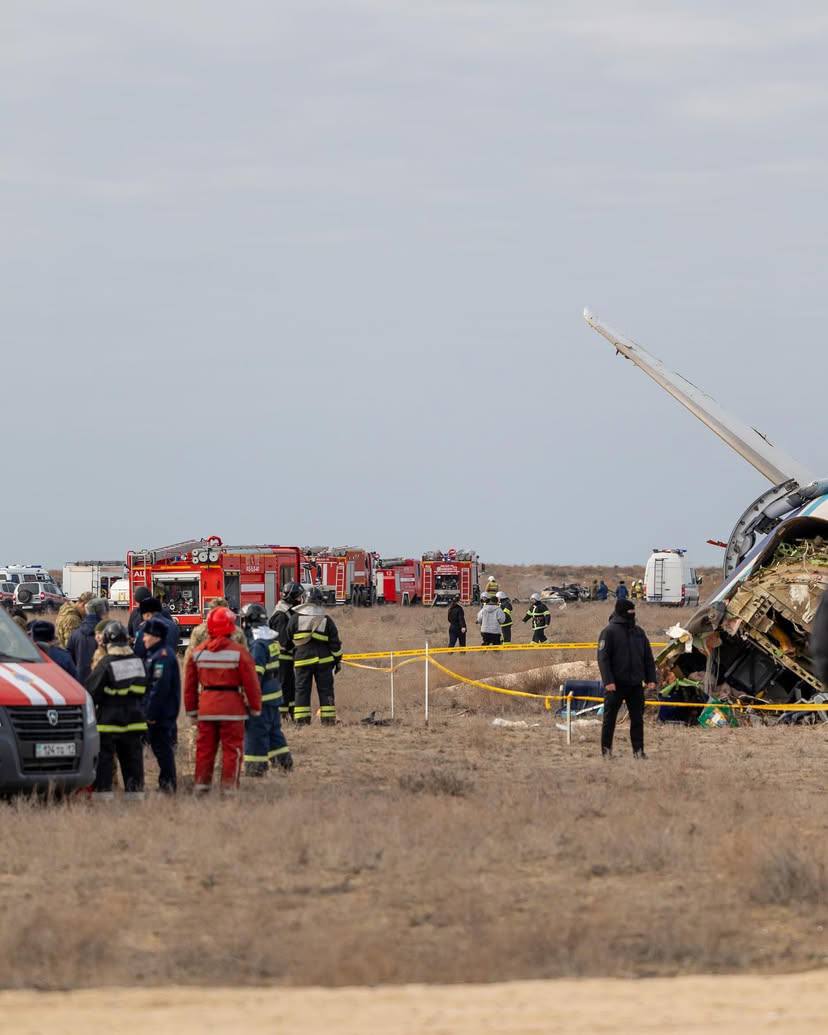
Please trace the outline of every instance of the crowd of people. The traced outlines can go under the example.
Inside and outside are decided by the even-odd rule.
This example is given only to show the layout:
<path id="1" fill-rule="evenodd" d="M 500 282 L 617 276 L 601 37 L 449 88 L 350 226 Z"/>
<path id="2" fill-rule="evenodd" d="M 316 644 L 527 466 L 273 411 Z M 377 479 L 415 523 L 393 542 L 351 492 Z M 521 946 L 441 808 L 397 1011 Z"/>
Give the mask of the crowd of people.
<path id="1" fill-rule="evenodd" d="M 240 628 L 225 598 L 210 600 L 205 622 L 193 628 L 184 658 L 183 680 L 176 654 L 181 628 L 159 599 L 144 587 L 135 590 L 136 605 L 125 624 L 110 617 L 108 601 L 87 592 L 62 606 L 54 623 L 40 619 L 27 623 L 23 614 L 12 615 L 41 650 L 87 688 L 95 705 L 100 751 L 93 796 L 111 800 L 117 767 L 127 800 L 144 797 L 144 750 L 150 748 L 158 764 L 158 790 L 171 795 L 177 792 L 176 754 L 180 705 L 196 726 L 194 792 L 202 795 L 210 790 L 217 756 L 221 749 L 221 790 L 236 791 L 242 774 L 260 779 L 273 769 L 289 772 L 294 765 L 283 727 L 285 720 L 304 727 L 312 722 L 311 700 L 314 683 L 318 694 L 320 722 L 328 726 L 336 724 L 334 677 L 341 667 L 342 643 L 336 624 L 324 610 L 321 591 L 312 588 L 306 596 L 302 586 L 292 581 L 283 587 L 281 599 L 270 619 L 264 607 L 254 602 L 242 608 Z"/>

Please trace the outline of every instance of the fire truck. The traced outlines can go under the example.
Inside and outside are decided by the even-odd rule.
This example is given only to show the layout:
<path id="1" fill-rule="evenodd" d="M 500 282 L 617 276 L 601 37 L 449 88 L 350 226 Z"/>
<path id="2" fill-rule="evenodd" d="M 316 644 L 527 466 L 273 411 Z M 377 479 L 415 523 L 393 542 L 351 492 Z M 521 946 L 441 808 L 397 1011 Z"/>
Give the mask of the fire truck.
<path id="1" fill-rule="evenodd" d="M 422 600 L 424 605 L 437 606 L 447 606 L 456 596 L 463 606 L 478 602 L 480 598 L 479 575 L 481 568 L 478 555 L 473 551 L 452 549 L 446 552 L 440 551 L 425 552 L 422 558 Z"/>
<path id="2" fill-rule="evenodd" d="M 331 605 L 350 604 L 357 606 L 370 606 L 376 602 L 376 591 L 374 587 L 374 571 L 377 555 L 357 547 L 306 547 L 303 551 L 303 576 L 302 581 L 305 586 L 316 586 L 321 589 L 325 602 Z"/>
<path id="3" fill-rule="evenodd" d="M 270 614 L 278 601 L 281 588 L 286 582 L 295 581 L 302 571 L 302 556 L 299 547 L 274 545 L 229 546 L 224 544 L 218 535 L 205 539 L 193 540 L 153 549 L 130 551 L 127 555 L 130 607 L 135 607 L 135 590 L 145 586 L 168 608 L 181 628 L 181 642 L 186 643 L 192 629 L 203 621 L 207 603 L 211 598 L 224 597 L 236 613 L 247 603 L 261 603 Z"/>
<path id="4" fill-rule="evenodd" d="M 416 559 L 406 558 L 384 558 L 378 560 L 375 572 L 375 581 L 377 598 L 385 603 L 398 603 L 411 606 L 422 599 L 422 562 Z"/>

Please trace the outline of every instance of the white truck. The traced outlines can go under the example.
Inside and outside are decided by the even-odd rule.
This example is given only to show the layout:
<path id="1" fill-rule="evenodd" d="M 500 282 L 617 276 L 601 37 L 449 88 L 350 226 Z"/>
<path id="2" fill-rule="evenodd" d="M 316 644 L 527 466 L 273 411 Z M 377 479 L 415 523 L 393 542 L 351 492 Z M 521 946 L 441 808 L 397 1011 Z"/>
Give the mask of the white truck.
<path id="1" fill-rule="evenodd" d="M 694 607 L 698 606 L 700 595 L 700 579 L 690 564 L 683 549 L 669 548 L 667 549 L 655 549 L 647 562 L 645 570 L 645 597 L 647 602 L 668 605 Z"/>
<path id="2" fill-rule="evenodd" d="M 68 599 L 75 600 L 84 592 L 91 592 L 96 596 L 109 597 L 112 584 L 125 577 L 126 569 L 123 561 L 77 561 L 64 564 L 62 588 L 64 594 Z"/>

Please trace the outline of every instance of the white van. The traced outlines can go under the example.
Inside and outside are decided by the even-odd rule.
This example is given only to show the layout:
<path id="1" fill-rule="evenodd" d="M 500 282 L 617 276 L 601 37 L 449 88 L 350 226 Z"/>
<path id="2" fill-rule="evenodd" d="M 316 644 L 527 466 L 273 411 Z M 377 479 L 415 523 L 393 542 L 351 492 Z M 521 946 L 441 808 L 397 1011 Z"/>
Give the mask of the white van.
<path id="1" fill-rule="evenodd" d="M 682 549 L 655 549 L 647 562 L 645 572 L 645 597 L 648 602 L 668 605 L 696 607 L 699 603 L 700 595 L 700 579 L 686 557 L 686 551 Z"/>

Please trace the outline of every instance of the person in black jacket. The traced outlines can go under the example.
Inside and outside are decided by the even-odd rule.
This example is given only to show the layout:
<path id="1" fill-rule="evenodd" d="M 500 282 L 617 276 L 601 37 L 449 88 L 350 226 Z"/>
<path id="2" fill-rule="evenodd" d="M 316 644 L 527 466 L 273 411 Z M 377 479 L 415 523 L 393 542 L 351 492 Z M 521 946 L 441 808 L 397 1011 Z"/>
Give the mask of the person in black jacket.
<path id="1" fill-rule="evenodd" d="M 174 649 L 167 644 L 168 630 L 167 624 L 159 615 L 148 619 L 142 626 L 143 642 L 147 652 L 145 658 L 148 686 L 146 701 L 146 718 L 148 726 L 148 740 L 159 767 L 159 789 L 166 793 L 176 793 L 177 779 L 175 759 L 176 727 L 181 698 L 181 685 L 180 672 Z"/>
<path id="2" fill-rule="evenodd" d="M 114 760 L 117 755 L 124 783 L 125 799 L 143 799 L 144 792 L 143 736 L 148 730 L 143 708 L 147 679 L 143 661 L 135 656 L 129 646 L 127 629 L 119 622 L 111 621 L 104 630 L 103 640 L 107 653 L 88 677 L 86 685 L 95 705 L 97 724 L 100 737 L 100 753 L 94 789 L 96 799 L 109 799 L 113 797 L 113 782 Z"/>
<path id="3" fill-rule="evenodd" d="M 88 601 L 85 606 L 85 615 L 79 627 L 71 634 L 67 646 L 68 651 L 77 670 L 77 677 L 78 681 L 85 684 L 90 675 L 92 668 L 92 661 L 98 646 L 95 636 L 95 629 L 99 622 L 106 616 L 108 609 L 108 602 L 102 598 L 95 598 Z"/>
<path id="4" fill-rule="evenodd" d="M 466 644 L 466 619 L 464 610 L 459 602 L 459 598 L 455 597 L 449 606 L 447 615 L 449 628 L 449 648 L 458 645 L 465 648 Z"/>
<path id="5" fill-rule="evenodd" d="M 142 618 L 140 605 L 152 596 L 150 589 L 144 586 L 140 586 L 134 590 L 134 598 L 136 605 L 131 612 L 129 616 L 127 628 L 130 641 L 134 642 L 138 630 L 144 619 Z"/>
<path id="6" fill-rule="evenodd" d="M 644 703 L 644 688 L 655 690 L 657 676 L 651 647 L 645 632 L 635 622 L 635 604 L 627 599 L 618 599 L 608 625 L 600 634 L 597 657 L 605 692 L 603 721 L 601 739 L 602 755 L 611 756 L 617 716 L 622 702 L 627 704 L 630 720 L 630 735 L 634 756 L 645 759 L 643 729 Z"/>
<path id="7" fill-rule="evenodd" d="M 828 591 L 823 596 L 818 607 L 811 629 L 810 644 L 810 652 L 815 674 L 828 689 Z"/>

